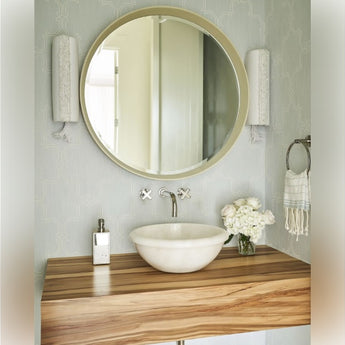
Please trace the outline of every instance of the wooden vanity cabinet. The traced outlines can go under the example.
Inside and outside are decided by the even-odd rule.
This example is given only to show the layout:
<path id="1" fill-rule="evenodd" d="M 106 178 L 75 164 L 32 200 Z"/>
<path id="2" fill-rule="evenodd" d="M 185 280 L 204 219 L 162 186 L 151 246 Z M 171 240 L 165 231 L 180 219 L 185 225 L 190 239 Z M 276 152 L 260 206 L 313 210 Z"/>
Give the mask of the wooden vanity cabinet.
<path id="1" fill-rule="evenodd" d="M 111 255 L 111 265 L 93 266 L 91 257 L 56 258 L 48 260 L 44 287 L 41 304 L 42 344 L 79 344 L 126 345 L 147 344 L 262 330 L 310 324 L 310 265 L 267 246 L 257 246 L 256 254 L 252 256 L 240 256 L 235 248 L 224 248 L 215 260 L 201 271 L 184 274 L 175 274 L 159 272 L 148 265 L 136 253 Z"/>

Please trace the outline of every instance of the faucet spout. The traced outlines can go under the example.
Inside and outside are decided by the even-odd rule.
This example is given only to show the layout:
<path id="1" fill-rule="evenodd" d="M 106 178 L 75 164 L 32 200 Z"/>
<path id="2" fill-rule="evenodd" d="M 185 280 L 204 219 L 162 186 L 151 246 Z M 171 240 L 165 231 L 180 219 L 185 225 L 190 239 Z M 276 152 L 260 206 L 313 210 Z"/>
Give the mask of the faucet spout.
<path id="1" fill-rule="evenodd" d="M 172 203 L 172 217 L 177 217 L 177 204 L 176 197 L 174 193 L 169 191 L 164 187 L 161 187 L 159 191 L 159 195 L 162 197 L 168 197 L 170 196 Z"/>
<path id="2" fill-rule="evenodd" d="M 174 193 L 170 192 L 170 196 L 172 201 L 172 217 L 177 217 L 177 206 L 176 197 Z"/>

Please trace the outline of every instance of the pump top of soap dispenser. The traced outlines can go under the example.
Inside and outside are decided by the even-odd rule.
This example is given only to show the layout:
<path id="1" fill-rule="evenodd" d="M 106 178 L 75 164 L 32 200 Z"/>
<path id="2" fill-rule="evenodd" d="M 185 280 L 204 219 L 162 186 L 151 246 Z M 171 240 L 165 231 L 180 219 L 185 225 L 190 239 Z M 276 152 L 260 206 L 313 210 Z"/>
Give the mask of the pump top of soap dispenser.
<path id="1" fill-rule="evenodd" d="M 98 218 L 98 232 L 103 232 L 105 231 L 104 224 L 104 219 L 100 218 L 99 220 Z"/>

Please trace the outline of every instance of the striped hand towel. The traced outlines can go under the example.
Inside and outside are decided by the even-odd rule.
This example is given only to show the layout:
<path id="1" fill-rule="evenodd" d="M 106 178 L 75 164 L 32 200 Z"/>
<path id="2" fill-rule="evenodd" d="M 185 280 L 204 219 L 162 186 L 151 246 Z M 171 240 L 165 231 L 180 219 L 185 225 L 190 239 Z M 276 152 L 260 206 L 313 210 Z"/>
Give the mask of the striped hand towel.
<path id="1" fill-rule="evenodd" d="M 289 231 L 289 233 L 296 235 L 296 242 L 298 239 L 299 235 L 308 235 L 309 227 L 309 214 L 311 205 L 310 198 L 310 173 L 306 170 L 299 174 L 297 174 L 290 170 L 287 170 L 285 178 L 284 200 L 285 216 L 285 229 Z"/>

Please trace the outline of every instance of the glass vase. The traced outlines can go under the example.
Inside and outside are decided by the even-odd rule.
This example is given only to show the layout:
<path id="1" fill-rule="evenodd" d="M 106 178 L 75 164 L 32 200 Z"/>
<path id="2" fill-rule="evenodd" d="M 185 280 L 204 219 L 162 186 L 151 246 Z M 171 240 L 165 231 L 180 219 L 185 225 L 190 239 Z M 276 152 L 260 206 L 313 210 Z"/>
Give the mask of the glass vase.
<path id="1" fill-rule="evenodd" d="M 239 254 L 244 255 L 254 255 L 255 253 L 255 244 L 251 241 L 250 240 L 250 236 L 246 236 L 240 233 L 238 237 L 238 248 Z"/>

